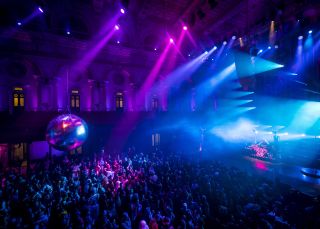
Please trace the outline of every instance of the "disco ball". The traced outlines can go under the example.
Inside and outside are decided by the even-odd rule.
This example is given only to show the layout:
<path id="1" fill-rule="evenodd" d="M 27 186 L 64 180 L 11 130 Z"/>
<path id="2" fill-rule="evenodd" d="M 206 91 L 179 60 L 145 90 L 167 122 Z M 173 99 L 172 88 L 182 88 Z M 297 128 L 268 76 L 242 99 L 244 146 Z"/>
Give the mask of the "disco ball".
<path id="1" fill-rule="evenodd" d="M 51 121 L 47 127 L 46 134 L 46 139 L 49 144 L 58 150 L 65 151 L 69 151 L 75 149 L 83 144 L 86 140 L 88 136 L 88 128 L 86 122 L 77 116 L 70 114 L 65 114 L 57 117 Z"/>

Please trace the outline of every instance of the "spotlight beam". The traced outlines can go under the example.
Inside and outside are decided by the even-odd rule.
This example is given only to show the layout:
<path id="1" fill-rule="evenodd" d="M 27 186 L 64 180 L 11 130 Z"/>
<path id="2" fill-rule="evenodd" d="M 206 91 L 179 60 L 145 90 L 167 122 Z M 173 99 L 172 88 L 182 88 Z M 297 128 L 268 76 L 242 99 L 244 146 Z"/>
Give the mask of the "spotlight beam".
<path id="1" fill-rule="evenodd" d="M 274 45 L 276 36 L 274 35 L 276 35 L 275 32 L 275 22 L 273 21 L 271 21 L 269 32 L 269 43 L 270 45 Z"/>
<path id="2" fill-rule="evenodd" d="M 171 71 L 174 67 L 176 63 L 177 59 L 177 54 L 184 58 L 184 57 L 180 51 L 180 48 L 181 46 L 186 33 L 187 33 L 187 31 L 183 29 L 181 32 L 176 45 L 174 45 L 174 50 L 172 50 L 173 54 L 172 53 L 172 58 L 168 64 L 168 65 L 165 70 L 167 73 Z"/>
<path id="3" fill-rule="evenodd" d="M 233 63 L 218 73 L 214 75 L 204 82 L 197 87 L 198 95 L 198 100 L 199 104 L 202 104 L 205 100 L 222 82 L 228 78 L 235 77 L 236 75 L 236 70 L 235 63 Z"/>
<path id="4" fill-rule="evenodd" d="M 297 45 L 295 61 L 293 65 L 292 66 L 293 70 L 298 73 L 303 72 L 304 69 L 309 66 L 314 61 L 315 55 L 319 50 L 320 45 L 320 41 L 319 36 L 320 36 L 320 32 L 319 32 L 313 36 L 310 32 L 303 46 L 303 36 L 298 37 L 298 41 Z M 315 43 L 313 42 L 316 41 Z"/>
<path id="5" fill-rule="evenodd" d="M 215 63 L 219 60 L 226 46 L 227 45 L 221 45 L 216 55 L 216 58 Z"/>
<path id="6" fill-rule="evenodd" d="M 183 58 L 184 58 L 183 54 L 181 53 L 180 49 L 186 33 L 187 33 L 187 30 L 182 30 L 178 39 L 178 41 L 175 47 L 176 52 Z M 169 63 L 172 63 L 173 67 L 172 65 L 173 68 L 176 62 L 177 56 L 175 52 L 173 59 L 174 60 Z"/>
<path id="7" fill-rule="evenodd" d="M 203 59 L 209 57 L 216 49 L 214 46 L 210 51 L 202 53 L 202 54 L 189 62 L 178 68 L 174 71 L 168 74 L 165 79 L 163 83 L 164 84 L 168 86 L 169 88 L 174 85 L 178 84 L 189 77 L 200 67 L 203 62 Z M 155 90 L 157 90 L 160 88 L 159 85 L 155 85 Z"/>
<path id="8" fill-rule="evenodd" d="M 302 39 L 298 39 L 298 41 L 296 51 L 295 58 L 295 62 L 293 66 L 293 70 L 296 72 L 300 72 L 301 69 L 303 64 L 302 62 L 303 56 L 303 41 Z"/>
<path id="9" fill-rule="evenodd" d="M 231 38 L 228 43 L 226 50 L 226 51 L 230 50 L 233 46 L 234 42 L 236 39 L 233 38 L 236 36 L 231 37 Z"/>
<path id="10" fill-rule="evenodd" d="M 192 36 L 190 32 L 186 31 L 188 32 L 186 33 L 192 44 L 196 49 L 198 47 L 197 43 Z"/>
<path id="11" fill-rule="evenodd" d="M 118 122 L 111 135 L 111 137 L 108 142 L 108 145 L 112 146 L 116 140 L 117 136 L 121 135 L 122 142 L 119 143 L 119 150 L 122 150 L 122 146 L 123 147 L 125 142 L 136 125 L 140 118 L 140 114 L 141 113 L 137 112 L 130 113 L 126 113 Z M 146 79 L 140 90 L 138 92 L 135 99 L 136 106 L 140 106 L 143 101 L 145 98 L 145 96 L 151 87 L 151 86 L 158 75 L 159 72 L 172 45 L 173 44 L 169 43 L 161 54 L 161 55 L 151 70 Z M 118 132 L 121 131 L 121 133 Z"/>
<path id="12" fill-rule="evenodd" d="M 113 18 L 104 25 L 97 36 L 91 41 L 89 45 L 90 49 L 86 51 L 78 61 L 71 66 L 70 71 L 69 70 L 71 79 L 86 70 L 86 69 L 98 54 L 112 37 L 116 31 L 115 26 L 115 25 L 121 14 L 119 11 Z M 107 30 L 109 32 L 106 34 Z"/>
<path id="13" fill-rule="evenodd" d="M 139 102 L 140 102 L 142 98 L 151 87 L 154 81 L 155 81 L 166 58 L 171 46 L 171 44 L 167 44 L 167 45 L 165 49 L 162 53 L 154 66 L 148 75 L 146 79 L 138 93 L 136 100 Z"/>
<path id="14" fill-rule="evenodd" d="M 235 52 L 236 68 L 239 77 L 244 77 L 253 75 L 268 71 L 274 70 L 275 69 L 284 67 L 283 65 L 272 62 L 259 57 L 253 57 L 250 55 L 245 53 L 239 52 Z"/>
<path id="15" fill-rule="evenodd" d="M 103 48 L 110 39 L 111 39 L 115 32 L 116 31 L 112 30 L 102 39 L 83 56 L 71 69 L 71 77 L 75 76 L 86 70 L 86 69 L 98 54 Z"/>
<path id="16" fill-rule="evenodd" d="M 101 39 L 101 37 L 105 36 L 105 34 L 109 32 L 112 29 L 114 29 L 114 26 L 118 24 L 117 23 L 119 19 L 122 15 L 121 12 L 119 12 L 112 18 L 110 19 L 112 20 L 107 20 L 107 21 L 102 27 L 98 34 L 93 40 L 100 39 Z"/>
<path id="17" fill-rule="evenodd" d="M 41 12 L 38 7 L 37 9 L 33 11 L 30 15 L 23 19 L 18 21 L 17 24 L 20 28 L 21 27 L 27 24 L 33 20 L 38 16 L 42 15 L 43 13 L 43 11 Z M 8 34 L 10 37 L 14 35 L 17 31 L 17 29 L 15 28 L 9 30 L 4 32 L 4 34 Z"/>
<path id="18" fill-rule="evenodd" d="M 146 81 L 145 82 L 137 94 L 136 99 L 136 105 L 141 105 L 141 103 L 145 97 L 145 96 L 151 87 L 151 86 L 156 78 L 165 59 L 168 53 L 170 48 L 173 45 L 169 44 L 168 44 L 155 65 L 149 74 Z M 122 130 L 125 129 L 126 131 L 121 133 L 122 137 L 122 139 L 126 140 L 131 132 L 138 121 L 140 117 L 140 115 L 137 111 L 136 113 L 130 114 L 125 115 L 117 124 L 116 129 Z M 200 66 L 202 62 L 201 61 L 203 58 L 205 56 L 212 53 L 215 50 L 213 49 L 208 52 L 208 54 L 203 54 L 199 56 L 196 60 L 192 61 L 191 62 L 185 70 L 184 73 L 188 72 L 191 68 L 198 64 Z M 110 137 L 109 144 L 113 143 L 114 139 Z M 159 84 L 156 88 L 160 89 L 160 85 Z M 114 130 L 114 135 L 116 135 L 116 130 Z M 165 81 L 169 82 L 168 81 L 168 76 Z M 180 71 L 181 73 L 181 68 Z"/>

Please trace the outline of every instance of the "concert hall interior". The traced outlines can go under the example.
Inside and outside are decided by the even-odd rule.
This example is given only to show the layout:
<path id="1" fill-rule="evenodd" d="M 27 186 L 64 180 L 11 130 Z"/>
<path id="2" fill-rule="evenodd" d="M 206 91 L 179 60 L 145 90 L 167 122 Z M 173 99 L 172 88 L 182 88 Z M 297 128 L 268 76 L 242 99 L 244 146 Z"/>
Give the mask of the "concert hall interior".
<path id="1" fill-rule="evenodd" d="M 320 0 L 66 0 L 0 0 L 0 228 L 137 228 L 141 229 L 234 228 L 320 228 Z"/>

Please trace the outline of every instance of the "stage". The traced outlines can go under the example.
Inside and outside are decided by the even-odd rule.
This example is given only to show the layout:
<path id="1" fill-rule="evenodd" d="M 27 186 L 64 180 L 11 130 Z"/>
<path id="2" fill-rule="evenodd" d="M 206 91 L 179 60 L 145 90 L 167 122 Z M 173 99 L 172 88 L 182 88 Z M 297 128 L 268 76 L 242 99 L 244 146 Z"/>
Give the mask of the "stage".
<path id="1" fill-rule="evenodd" d="M 282 161 L 267 161 L 247 156 L 237 154 L 233 154 L 225 157 L 219 157 L 218 160 L 229 166 L 233 166 L 247 172 L 257 174 L 266 177 L 275 181 L 279 181 L 285 184 L 287 184 L 307 195 L 312 196 L 316 196 L 320 195 L 320 178 L 315 178 L 304 175 L 301 171 L 304 167 L 289 164 Z"/>

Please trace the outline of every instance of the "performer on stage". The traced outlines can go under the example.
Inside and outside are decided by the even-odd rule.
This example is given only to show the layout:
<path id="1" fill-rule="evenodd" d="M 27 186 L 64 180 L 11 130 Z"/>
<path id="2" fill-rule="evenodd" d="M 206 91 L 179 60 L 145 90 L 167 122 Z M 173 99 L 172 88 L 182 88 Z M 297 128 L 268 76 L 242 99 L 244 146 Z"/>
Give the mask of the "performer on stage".
<path id="1" fill-rule="evenodd" d="M 279 142 L 280 138 L 276 131 L 273 131 L 273 157 L 276 159 L 281 159 L 281 157 L 279 149 Z"/>
<path id="2" fill-rule="evenodd" d="M 204 149 L 204 140 L 206 128 L 201 127 L 200 129 L 201 133 L 200 144 L 199 148 L 199 152 L 202 152 Z"/>
<path id="3" fill-rule="evenodd" d="M 275 145 L 279 143 L 279 136 L 278 136 L 276 131 L 273 131 L 273 135 L 274 143 Z"/>

